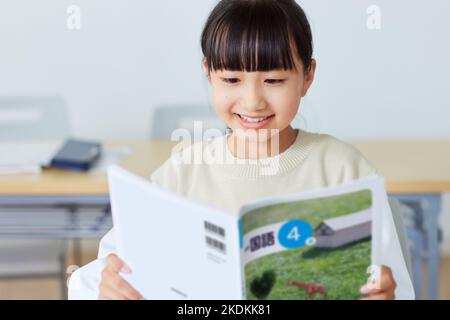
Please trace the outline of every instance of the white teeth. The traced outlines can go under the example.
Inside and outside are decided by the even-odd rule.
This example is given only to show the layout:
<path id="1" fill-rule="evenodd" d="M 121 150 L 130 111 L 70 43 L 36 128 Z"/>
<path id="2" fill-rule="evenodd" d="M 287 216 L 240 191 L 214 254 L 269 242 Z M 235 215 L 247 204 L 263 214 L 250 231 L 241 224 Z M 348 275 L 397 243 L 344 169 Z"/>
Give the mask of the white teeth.
<path id="1" fill-rule="evenodd" d="M 266 117 L 256 118 L 249 118 L 242 115 L 239 115 L 241 118 L 248 122 L 255 123 L 260 122 L 270 117 L 271 116 Z"/>

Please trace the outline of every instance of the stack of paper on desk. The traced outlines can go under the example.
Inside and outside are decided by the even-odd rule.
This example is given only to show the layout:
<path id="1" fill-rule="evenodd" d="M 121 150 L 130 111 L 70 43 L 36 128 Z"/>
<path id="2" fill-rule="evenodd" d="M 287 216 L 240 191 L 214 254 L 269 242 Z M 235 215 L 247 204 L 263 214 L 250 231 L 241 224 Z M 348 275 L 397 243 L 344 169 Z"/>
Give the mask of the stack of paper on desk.
<path id="1" fill-rule="evenodd" d="M 42 167 L 48 165 L 53 155 L 61 145 L 62 141 L 16 141 L 12 142 L 0 142 L 0 174 L 32 173 L 39 173 Z"/>

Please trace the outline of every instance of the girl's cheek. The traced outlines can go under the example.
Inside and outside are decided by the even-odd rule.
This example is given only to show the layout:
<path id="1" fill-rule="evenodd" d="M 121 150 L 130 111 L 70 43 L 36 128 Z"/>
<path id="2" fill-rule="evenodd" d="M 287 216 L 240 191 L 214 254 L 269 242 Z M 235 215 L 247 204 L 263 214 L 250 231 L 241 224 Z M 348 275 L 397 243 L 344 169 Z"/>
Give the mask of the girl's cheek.
<path id="1" fill-rule="evenodd" d="M 223 91 L 219 92 L 215 92 L 214 95 L 214 100 L 218 107 L 220 106 L 221 109 L 228 108 L 232 106 L 233 104 L 234 98 L 232 94 L 228 92 L 224 92 Z"/>
<path id="2" fill-rule="evenodd" d="M 233 106 L 233 104 L 231 101 L 230 97 L 227 95 L 215 95 L 213 99 L 213 103 L 215 108 L 218 112 L 220 115 L 225 116 L 230 112 Z"/>
<path id="3" fill-rule="evenodd" d="M 275 111 L 285 110 L 289 110 L 293 108 L 297 105 L 300 100 L 300 96 L 293 92 L 288 90 L 284 91 L 284 90 L 270 95 L 267 100 L 270 101 L 270 104 Z"/>

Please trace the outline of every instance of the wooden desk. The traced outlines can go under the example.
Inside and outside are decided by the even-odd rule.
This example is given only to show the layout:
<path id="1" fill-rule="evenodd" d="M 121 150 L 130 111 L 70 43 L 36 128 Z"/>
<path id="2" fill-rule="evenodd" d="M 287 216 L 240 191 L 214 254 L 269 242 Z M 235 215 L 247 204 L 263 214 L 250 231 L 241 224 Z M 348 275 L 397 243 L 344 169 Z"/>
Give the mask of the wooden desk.
<path id="1" fill-rule="evenodd" d="M 372 162 L 387 179 L 387 189 L 389 193 L 403 194 L 416 193 L 435 193 L 450 192 L 450 140 L 383 140 L 378 141 L 349 141 L 356 147 Z M 40 174 L 16 175 L 0 175 L 0 196 L 12 196 L 25 195 L 30 196 L 67 195 L 105 195 L 109 192 L 105 175 L 94 173 L 80 173 L 49 169 Z M 167 159 L 175 143 L 168 141 L 116 141 L 104 143 L 106 147 L 131 146 L 132 154 L 121 163 L 125 168 L 146 178 Z"/>
<path id="2" fill-rule="evenodd" d="M 379 140 L 375 141 L 349 141 L 356 147 L 379 169 L 380 173 L 386 177 L 387 181 L 387 190 L 391 193 L 435 193 L 450 192 L 450 140 Z"/>
<path id="3" fill-rule="evenodd" d="M 56 197 L 103 196 L 108 196 L 108 188 L 106 175 L 98 173 L 85 173 L 65 171 L 56 169 L 46 169 L 40 174 L 6 175 L 0 175 L 0 197 L 6 197 L 10 196 L 17 197 L 24 196 L 39 197 L 58 196 Z M 115 141 L 105 143 L 105 147 L 121 147 L 123 146 L 131 148 L 131 154 L 122 161 L 120 165 L 129 170 L 144 177 L 149 178 L 151 173 L 161 165 L 169 156 L 172 147 L 176 143 L 168 141 Z"/>

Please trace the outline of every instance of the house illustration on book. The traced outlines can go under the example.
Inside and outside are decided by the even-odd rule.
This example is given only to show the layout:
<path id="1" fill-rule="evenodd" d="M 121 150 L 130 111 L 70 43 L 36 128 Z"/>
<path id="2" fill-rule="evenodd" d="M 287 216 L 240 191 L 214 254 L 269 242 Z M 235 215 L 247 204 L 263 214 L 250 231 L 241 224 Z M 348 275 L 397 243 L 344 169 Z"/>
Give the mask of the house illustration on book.
<path id="1" fill-rule="evenodd" d="M 365 210 L 342 216 L 325 220 L 319 224 L 315 230 L 315 246 L 323 248 L 335 248 L 360 240 L 367 238 L 371 236 L 371 209 L 367 209 Z"/>

